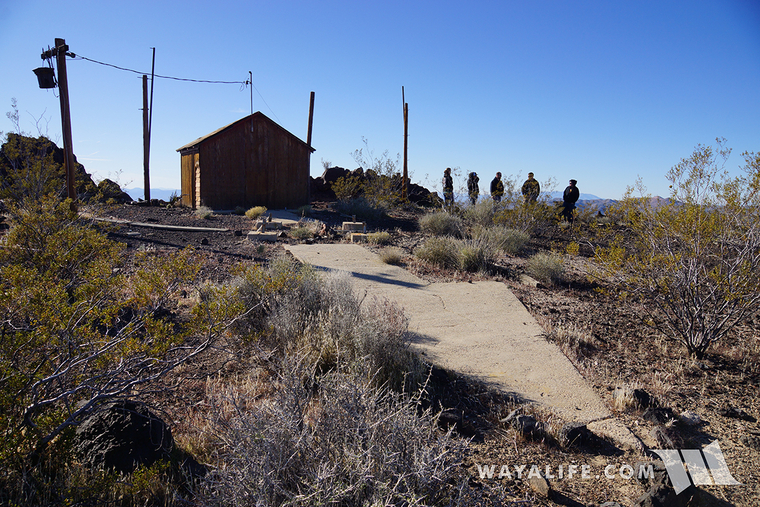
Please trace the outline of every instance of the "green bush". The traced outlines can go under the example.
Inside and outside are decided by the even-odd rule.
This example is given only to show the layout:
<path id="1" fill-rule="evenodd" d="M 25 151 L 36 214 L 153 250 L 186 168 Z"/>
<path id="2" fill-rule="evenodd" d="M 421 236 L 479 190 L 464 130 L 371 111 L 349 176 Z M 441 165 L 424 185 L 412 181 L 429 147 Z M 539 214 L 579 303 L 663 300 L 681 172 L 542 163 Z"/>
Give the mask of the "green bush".
<path id="1" fill-rule="evenodd" d="M 562 256 L 554 253 L 541 252 L 531 257 L 528 261 L 527 270 L 528 274 L 540 281 L 551 284 L 560 283 L 563 278 L 564 268 Z"/>
<path id="2" fill-rule="evenodd" d="M 440 237 L 432 237 L 426 240 L 424 244 L 415 250 L 414 255 L 420 259 L 434 265 L 445 268 L 457 268 L 459 265 L 459 246 L 456 238 L 445 236 Z"/>
<path id="3" fill-rule="evenodd" d="M 297 224 L 290 229 L 290 234 L 293 238 L 301 240 L 312 238 L 318 235 L 322 229 L 323 225 L 323 222 L 317 220 L 302 218 Z"/>
<path id="4" fill-rule="evenodd" d="M 245 211 L 245 216 L 250 219 L 255 220 L 267 212 L 267 208 L 263 206 L 255 206 Z"/>
<path id="5" fill-rule="evenodd" d="M 540 235 L 544 233 L 557 223 L 558 219 L 558 208 L 551 203 L 541 201 L 534 203 L 525 203 L 517 202 L 510 206 L 502 206 L 495 214 L 493 220 L 495 224 L 504 226 L 511 229 L 522 231 L 531 235 Z"/>
<path id="6" fill-rule="evenodd" d="M 367 234 L 367 241 L 372 244 L 379 245 L 384 245 L 390 242 L 392 236 L 386 231 L 379 231 L 375 232 Z"/>
<path id="7" fill-rule="evenodd" d="M 474 206 L 467 206 L 463 212 L 463 219 L 469 224 L 477 226 L 486 227 L 493 225 L 493 218 L 496 207 L 494 201 L 489 199 L 478 201 Z"/>
<path id="8" fill-rule="evenodd" d="M 176 254 L 136 254 L 132 259 L 123 255 L 123 246 L 107 239 L 71 210 L 70 202 L 49 198 L 10 206 L 11 227 L 0 250 L 0 428 L 0 492 L 33 485 L 44 498 L 46 485 L 58 471 L 43 468 L 51 461 L 60 465 L 68 460 L 66 443 L 71 429 L 109 399 L 137 397 L 156 388 L 155 382 L 173 369 L 208 349 L 242 309 L 238 303 L 225 299 L 223 290 L 214 292 L 212 298 L 204 298 L 181 323 L 173 318 L 174 299 L 198 274 L 201 266 L 190 249 Z"/>
<path id="9" fill-rule="evenodd" d="M 462 220 L 458 216 L 445 212 L 436 212 L 427 214 L 420 218 L 419 222 L 420 230 L 424 233 L 436 236 L 445 236 L 462 237 L 464 230 L 464 226 Z"/>
<path id="10" fill-rule="evenodd" d="M 516 255 L 522 250 L 531 237 L 525 232 L 501 226 L 494 226 L 492 227 L 479 227 L 474 230 L 473 237 L 474 238 L 492 245 L 496 249 L 510 255 Z"/>
<path id="11" fill-rule="evenodd" d="M 297 227 L 292 227 L 290 230 L 290 236 L 296 239 L 302 240 L 312 238 L 314 237 L 313 231 L 308 228 L 304 226 L 299 226 Z"/>
<path id="12" fill-rule="evenodd" d="M 357 174 L 348 174 L 347 176 L 341 177 L 331 184 L 331 188 L 339 201 L 347 201 L 358 198 L 362 193 L 363 187 L 361 179 Z"/>
<path id="13" fill-rule="evenodd" d="M 747 316 L 757 314 L 760 308 L 760 154 L 744 152 L 743 175 L 733 177 L 724 169 L 731 150 L 724 146 L 724 139 L 716 139 L 716 147 L 698 145 L 689 158 L 683 159 L 666 174 L 671 190 L 670 199 L 664 202 L 650 199 L 639 183 L 639 197 L 633 197 L 633 188 L 611 213 L 625 224 L 609 247 L 596 249 L 596 260 L 603 269 L 603 275 L 627 301 L 636 296 L 646 302 L 642 307 L 648 322 L 670 339 L 683 344 L 690 355 L 702 357 L 714 342 L 737 335 L 733 331 Z"/>
<path id="14" fill-rule="evenodd" d="M 465 240 L 458 242 L 458 263 L 461 270 L 470 272 L 487 271 L 493 263 L 494 257 L 494 249 L 492 245 L 487 242 L 475 240 Z"/>
<path id="15" fill-rule="evenodd" d="M 396 248 L 386 248 L 381 251 L 380 256 L 381 261 L 386 264 L 395 265 L 400 265 L 403 259 L 404 255 L 402 251 Z"/>

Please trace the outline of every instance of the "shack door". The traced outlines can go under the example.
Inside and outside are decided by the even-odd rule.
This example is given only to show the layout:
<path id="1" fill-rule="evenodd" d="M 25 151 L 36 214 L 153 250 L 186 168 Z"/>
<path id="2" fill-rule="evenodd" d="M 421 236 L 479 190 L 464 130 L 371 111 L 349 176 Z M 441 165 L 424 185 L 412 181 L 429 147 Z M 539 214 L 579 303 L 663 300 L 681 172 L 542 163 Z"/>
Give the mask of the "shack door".
<path id="1" fill-rule="evenodd" d="M 195 208 L 196 204 L 197 169 L 199 161 L 199 153 L 184 153 L 181 158 L 181 202 L 183 206 L 191 207 Z"/>

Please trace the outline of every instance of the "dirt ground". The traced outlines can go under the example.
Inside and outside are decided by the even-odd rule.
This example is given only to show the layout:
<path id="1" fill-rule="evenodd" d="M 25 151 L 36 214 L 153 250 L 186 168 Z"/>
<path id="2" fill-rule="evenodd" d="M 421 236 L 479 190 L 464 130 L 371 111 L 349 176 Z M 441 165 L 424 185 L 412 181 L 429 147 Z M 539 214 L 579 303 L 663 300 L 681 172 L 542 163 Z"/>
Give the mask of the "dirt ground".
<path id="1" fill-rule="evenodd" d="M 582 247 L 578 255 L 565 255 L 565 280 L 551 287 L 518 282 L 530 255 L 542 250 L 564 251 L 570 239 L 560 234 L 533 240 L 520 256 L 500 258 L 492 274 L 476 274 L 439 270 L 418 262 L 411 254 L 425 239 L 417 229 L 417 213 L 401 212 L 368 224 L 368 230 L 387 230 L 391 235 L 391 245 L 405 253 L 403 265 L 420 277 L 436 281 L 491 278 L 505 282 L 561 348 L 622 421 L 651 449 L 664 448 L 650 432 L 659 424 L 645 419 L 643 409 L 617 410 L 612 397 L 616 387 L 641 388 L 655 398 L 660 407 L 670 408 L 675 417 L 687 410 L 698 414 L 702 422 L 694 426 L 669 423 L 666 428 L 678 448 L 701 448 L 714 441 L 719 442 L 730 471 L 740 486 L 700 486 L 700 505 L 760 505 L 760 397 L 757 390 L 760 385 L 760 316 L 754 315 L 701 361 L 689 359 L 681 346 L 656 333 L 642 322 L 636 301 L 623 301 L 605 292 L 602 283 L 590 281 L 591 248 Z M 631 506 L 645 491 L 645 486 L 625 477 L 626 467 L 648 459 L 635 451 L 620 449 L 601 439 L 567 449 L 550 436 L 537 440 L 526 439 L 500 421 L 515 405 L 478 382 L 438 371 L 438 401 L 463 438 L 472 438 L 467 459 L 468 491 L 461 504 L 465 505 L 599 505 L 610 500 Z M 281 243 L 298 241 L 286 236 L 274 243 L 252 243 L 245 237 L 254 222 L 241 215 L 219 215 L 200 219 L 189 209 L 122 205 L 83 208 L 94 216 L 144 223 L 227 229 L 223 231 L 181 231 L 122 224 L 102 224 L 112 239 L 125 243 L 129 250 L 173 250 L 191 245 L 208 260 L 203 274 L 208 280 L 223 281 L 233 265 L 242 262 L 265 263 L 276 255 L 286 255 Z M 330 209 L 327 203 L 314 203 L 311 217 L 337 230 L 347 218 Z M 555 477 L 548 480 L 553 492 L 547 497 L 532 488 L 526 476 L 532 464 Z M 534 414 L 556 430 L 564 423 L 548 414 Z M 495 464 L 494 478 L 481 477 L 481 470 Z M 512 473 L 512 477 L 497 477 L 503 469 Z M 525 464 L 522 477 L 517 479 L 516 469 Z M 573 477 L 567 477 L 572 464 L 578 471 Z M 587 465 L 588 477 L 580 472 Z"/>

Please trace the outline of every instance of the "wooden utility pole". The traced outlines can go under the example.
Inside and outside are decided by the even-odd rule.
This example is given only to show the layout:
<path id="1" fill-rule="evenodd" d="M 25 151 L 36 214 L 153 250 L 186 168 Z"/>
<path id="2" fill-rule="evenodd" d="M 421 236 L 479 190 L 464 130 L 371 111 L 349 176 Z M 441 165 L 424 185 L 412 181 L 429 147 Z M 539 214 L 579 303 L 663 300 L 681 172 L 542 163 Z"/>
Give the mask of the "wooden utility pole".
<path id="1" fill-rule="evenodd" d="M 310 95 L 310 100 L 309 117 L 308 122 L 307 141 L 307 145 L 311 148 L 312 131 L 313 119 L 314 105 L 315 97 L 315 93 L 313 90 Z"/>
<path id="2" fill-rule="evenodd" d="M 408 165 L 407 161 L 408 135 L 408 103 L 405 102 L 404 89 L 402 85 L 403 119 L 404 117 L 404 136 L 403 159 L 403 168 L 402 191 L 402 199 L 404 202 L 408 201 Z"/>
<path id="3" fill-rule="evenodd" d="M 309 148 L 309 172 L 310 170 L 311 144 L 312 136 L 313 115 L 314 111 L 315 93 L 313 90 L 310 94 L 310 99 L 309 116 L 308 123 L 307 140 L 307 144 Z M 307 192 L 309 203 L 311 200 L 310 189 L 311 185 L 309 183 L 308 188 L 308 194 Z"/>
<path id="4" fill-rule="evenodd" d="M 66 65 L 66 54 L 69 48 L 66 44 L 65 39 L 59 38 L 55 38 L 55 48 L 42 53 L 42 58 L 46 59 L 56 55 L 58 77 L 58 81 L 62 122 L 62 130 L 65 156 L 64 161 L 66 176 L 67 196 L 76 202 L 77 196 L 75 182 L 75 168 L 70 113 L 70 107 L 68 89 Z"/>
<path id="5" fill-rule="evenodd" d="M 144 155 L 144 194 L 146 203 L 150 203 L 150 188 L 149 165 L 149 148 L 150 142 L 149 123 L 148 94 L 147 75 L 142 75 L 143 93 L 143 133 Z"/>
<path id="6" fill-rule="evenodd" d="M 147 203 L 150 203 L 150 147 L 152 124 L 153 85 L 155 81 L 155 48 L 152 48 L 152 67 L 150 93 L 150 103 L 148 100 L 147 75 L 143 75 L 143 124 L 144 158 L 144 198 Z"/>

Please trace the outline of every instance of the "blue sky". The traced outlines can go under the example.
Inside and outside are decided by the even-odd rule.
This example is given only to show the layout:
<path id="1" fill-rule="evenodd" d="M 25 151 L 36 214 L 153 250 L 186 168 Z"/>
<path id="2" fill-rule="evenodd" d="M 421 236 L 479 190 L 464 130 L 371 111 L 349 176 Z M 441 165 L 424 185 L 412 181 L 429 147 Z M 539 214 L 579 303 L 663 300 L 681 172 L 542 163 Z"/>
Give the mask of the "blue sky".
<path id="1" fill-rule="evenodd" d="M 460 167 L 460 186 L 468 171 L 477 171 L 484 184 L 498 171 L 522 181 L 531 170 L 539 181 L 555 180 L 559 191 L 574 177 L 582 192 L 617 199 L 640 175 L 652 195 L 667 195 L 666 171 L 700 144 L 712 144 L 717 136 L 725 137 L 734 151 L 727 168 L 738 174 L 742 151 L 760 151 L 760 3 L 754 0 L 619 1 L 321 1 L 255 0 L 244 2 L 84 1 L 0 0 L 0 100 L 7 112 L 16 97 L 23 131 L 46 134 L 62 146 L 59 101 L 52 91 L 39 89 L 32 69 L 43 64 L 39 54 L 60 36 L 77 55 L 149 74 L 153 46 L 156 50 L 156 74 L 173 77 L 243 82 L 253 72 L 254 107 L 305 141 L 311 90 L 316 94 L 313 133 L 312 177 L 322 174 L 324 161 L 353 170 L 357 165 L 351 154 L 366 141 L 377 156 L 388 150 L 393 158 L 403 150 L 402 85 L 409 108 L 409 166 L 413 181 L 438 189 L 444 167 Z M 129 187 L 142 186 L 142 86 L 140 76 L 83 60 L 67 59 L 74 148 L 78 160 L 97 178 L 110 177 Z M 205 84 L 155 79 L 150 181 L 153 187 L 180 188 L 180 158 L 176 148 L 250 113 L 250 91 L 239 84 Z M 12 123 L 2 116 L 0 131 L 12 131 Z"/>

